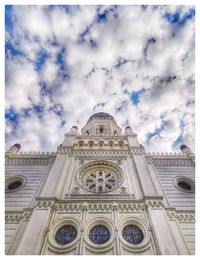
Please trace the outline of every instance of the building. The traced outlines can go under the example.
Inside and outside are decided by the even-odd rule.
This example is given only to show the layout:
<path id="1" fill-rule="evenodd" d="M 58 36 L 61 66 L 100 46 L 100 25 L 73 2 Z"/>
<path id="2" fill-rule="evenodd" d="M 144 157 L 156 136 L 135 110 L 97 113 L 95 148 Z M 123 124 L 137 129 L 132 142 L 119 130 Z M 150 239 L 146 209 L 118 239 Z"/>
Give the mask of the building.
<path id="1" fill-rule="evenodd" d="M 6 206 L 5 230 L 6 254 L 11 255 L 46 255 L 67 254 L 86 255 L 97 254 L 120 255 L 148 254 L 155 255 L 159 254 L 166 255 L 189 255 L 195 253 L 195 180 L 194 155 L 186 145 L 181 146 L 181 153 L 160 154 L 146 153 L 144 147 L 138 143 L 137 136 L 128 125 L 123 133 L 113 117 L 107 113 L 100 112 L 91 116 L 79 134 L 77 126 L 73 126 L 65 136 L 63 143 L 58 147 L 56 153 L 35 153 L 19 152 L 20 144 L 13 145 L 6 153 L 5 206 Z"/>

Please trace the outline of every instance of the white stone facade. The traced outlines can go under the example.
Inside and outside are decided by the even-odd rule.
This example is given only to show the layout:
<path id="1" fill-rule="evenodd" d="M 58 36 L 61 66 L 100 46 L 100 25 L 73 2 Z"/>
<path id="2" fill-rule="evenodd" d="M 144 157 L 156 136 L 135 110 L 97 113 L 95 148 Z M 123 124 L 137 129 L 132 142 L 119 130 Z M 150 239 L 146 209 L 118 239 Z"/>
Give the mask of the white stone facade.
<path id="1" fill-rule="evenodd" d="M 189 255 L 195 253 L 195 157 L 188 147 L 181 145 L 182 153 L 162 154 L 146 153 L 144 148 L 139 143 L 136 135 L 130 127 L 126 127 L 124 135 L 113 117 L 106 113 L 98 113 L 91 116 L 79 134 L 76 125 L 65 136 L 63 144 L 59 146 L 56 153 L 33 153 L 19 152 L 19 144 L 14 145 L 6 153 L 6 177 L 5 181 L 6 195 L 6 208 L 5 229 L 6 255 L 93 255 L 97 254 L 118 255 Z"/>

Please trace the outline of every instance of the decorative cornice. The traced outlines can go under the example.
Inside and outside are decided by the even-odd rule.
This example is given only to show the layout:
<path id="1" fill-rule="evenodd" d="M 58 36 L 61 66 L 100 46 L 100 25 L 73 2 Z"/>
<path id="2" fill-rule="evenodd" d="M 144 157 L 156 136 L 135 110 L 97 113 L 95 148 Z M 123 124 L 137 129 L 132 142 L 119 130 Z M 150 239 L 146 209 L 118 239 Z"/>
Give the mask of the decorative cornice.
<path id="1" fill-rule="evenodd" d="M 177 157 L 181 158 L 180 157 L 186 158 L 188 157 L 182 154 L 183 153 L 179 153 L 173 152 L 175 153 L 169 152 L 171 153 L 164 152 L 166 153 L 162 152 L 161 153 L 157 152 L 158 153 L 154 152 L 150 153 L 151 152 L 148 152 L 144 155 L 151 157 L 155 158 L 153 159 L 160 158 L 164 158 L 162 157 L 168 158 L 166 157 L 172 158 Z"/>
<path id="2" fill-rule="evenodd" d="M 129 153 L 128 151 L 104 151 L 106 150 L 102 151 L 96 151 L 92 150 L 94 151 L 74 151 L 73 154 L 74 156 L 87 157 L 126 157 L 130 154 Z"/>
<path id="3" fill-rule="evenodd" d="M 94 203 L 72 204 L 60 204 L 56 205 L 56 209 L 59 211 L 82 211 L 83 209 L 85 210 L 98 212 L 102 212 L 115 210 L 126 211 L 126 212 L 139 211 L 145 209 L 146 207 L 144 203 L 95 203 L 94 201 Z"/>
<path id="4" fill-rule="evenodd" d="M 161 197 L 160 199 L 156 199 L 150 200 L 151 199 L 146 199 L 145 202 L 147 208 L 154 208 L 152 209 L 160 208 L 164 208 L 163 200 Z"/>
<path id="5" fill-rule="evenodd" d="M 36 200 L 35 208 L 37 209 L 41 209 L 54 208 L 55 206 L 55 200 L 38 200 L 37 202 Z"/>
<path id="6" fill-rule="evenodd" d="M 176 152 L 174 153 L 146 153 L 145 156 L 147 163 L 152 164 L 156 166 L 194 166 L 195 164 L 195 156 L 189 156 L 189 157 L 181 153 L 176 153 Z"/>
<path id="7" fill-rule="evenodd" d="M 180 160 L 174 159 L 169 160 L 167 159 L 157 160 L 153 160 L 153 165 L 158 166 L 194 166 L 194 163 L 190 160 L 185 158 L 183 159 L 178 159 Z M 148 163 L 148 160 L 147 161 Z"/>
<path id="8" fill-rule="evenodd" d="M 137 147 L 139 148 L 135 148 L 131 149 L 131 154 L 137 155 L 140 154 L 145 154 L 145 151 L 143 147 Z"/>
<path id="9" fill-rule="evenodd" d="M 73 151 L 71 147 L 58 146 L 57 151 L 58 154 L 68 154 L 66 155 L 72 156 L 73 155 Z"/>
<path id="10" fill-rule="evenodd" d="M 30 218 L 32 213 L 32 209 L 31 211 L 29 210 L 30 211 L 18 212 L 11 212 L 9 213 L 8 211 L 5 215 L 5 222 L 8 223 L 18 223 L 23 220 L 28 221 Z"/>
<path id="11" fill-rule="evenodd" d="M 23 157 L 25 158 L 19 158 L 21 157 L 17 158 L 16 157 L 14 158 L 6 158 L 5 163 L 5 165 L 48 165 L 49 163 L 53 163 L 53 162 L 55 159 L 55 157 L 43 158 L 34 158 L 26 157 L 28 158 Z"/>
<path id="12" fill-rule="evenodd" d="M 174 210 L 169 209 L 169 211 L 167 208 L 166 213 L 167 211 L 167 215 L 170 221 L 171 220 L 177 220 L 179 222 L 195 222 L 195 213 L 193 212 L 189 213 L 188 211 L 188 213 L 184 212 L 178 212 Z"/>
<path id="13" fill-rule="evenodd" d="M 9 155 L 5 154 L 7 156 L 5 157 L 14 158 L 35 158 L 33 159 L 38 158 L 49 158 L 51 156 L 56 156 L 57 153 L 53 152 L 42 152 L 38 151 L 40 152 L 31 151 L 29 152 L 25 151 L 23 152 L 19 152 L 13 155 Z"/>
<path id="14" fill-rule="evenodd" d="M 93 200 L 85 202 L 86 201 L 80 202 L 80 200 L 71 200 L 70 202 L 62 201 L 59 202 L 53 199 L 52 200 L 44 199 L 39 199 L 36 203 L 35 208 L 38 209 L 43 209 L 52 208 L 58 211 L 80 211 L 84 210 L 95 211 L 103 212 L 108 211 L 117 210 L 129 212 L 142 210 L 146 208 L 146 205 L 144 201 L 133 202 L 132 200 L 123 201 L 119 202 L 105 201 L 100 201 L 98 202 Z"/>

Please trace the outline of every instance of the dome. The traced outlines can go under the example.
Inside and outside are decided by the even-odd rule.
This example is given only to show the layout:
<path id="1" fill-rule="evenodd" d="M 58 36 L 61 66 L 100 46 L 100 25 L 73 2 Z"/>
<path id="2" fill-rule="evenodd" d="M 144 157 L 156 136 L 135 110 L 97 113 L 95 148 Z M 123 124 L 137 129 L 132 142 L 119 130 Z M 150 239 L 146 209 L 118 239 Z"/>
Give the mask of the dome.
<path id="1" fill-rule="evenodd" d="M 21 145 L 17 143 L 13 145 L 18 149 L 22 148 L 21 147 Z"/>
<path id="2" fill-rule="evenodd" d="M 98 119 L 96 118 L 101 119 L 110 119 L 114 121 L 113 115 L 112 117 L 110 114 L 102 112 L 97 112 L 99 113 L 96 113 L 91 116 L 90 117 L 87 123 L 88 123 L 93 119 Z"/>
<path id="3" fill-rule="evenodd" d="M 180 146 L 181 151 L 182 150 L 184 149 L 187 148 L 187 146 L 183 144 Z"/>

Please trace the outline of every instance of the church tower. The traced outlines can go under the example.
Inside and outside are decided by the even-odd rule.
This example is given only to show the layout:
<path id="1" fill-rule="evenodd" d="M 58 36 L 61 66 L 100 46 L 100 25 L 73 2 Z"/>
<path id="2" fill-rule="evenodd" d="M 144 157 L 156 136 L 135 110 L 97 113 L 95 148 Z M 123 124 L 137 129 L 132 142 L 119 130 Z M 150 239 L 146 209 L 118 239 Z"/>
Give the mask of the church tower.
<path id="1" fill-rule="evenodd" d="M 69 132 L 65 134 L 63 142 L 57 149 L 57 153 L 34 153 L 18 152 L 21 147 L 18 143 L 11 147 L 6 154 L 6 254 L 27 255 L 41 254 L 46 255 L 94 255 L 98 254 L 119 255 L 156 255 L 161 254 L 170 255 L 194 254 L 194 212 L 195 187 L 194 174 L 195 156 L 185 144 L 181 146 L 182 153 L 161 154 L 147 153 L 130 126 L 128 126 L 122 131 L 113 117 L 109 113 L 99 112 L 91 116 L 84 127 L 79 131 L 77 126 L 72 126 Z"/>

